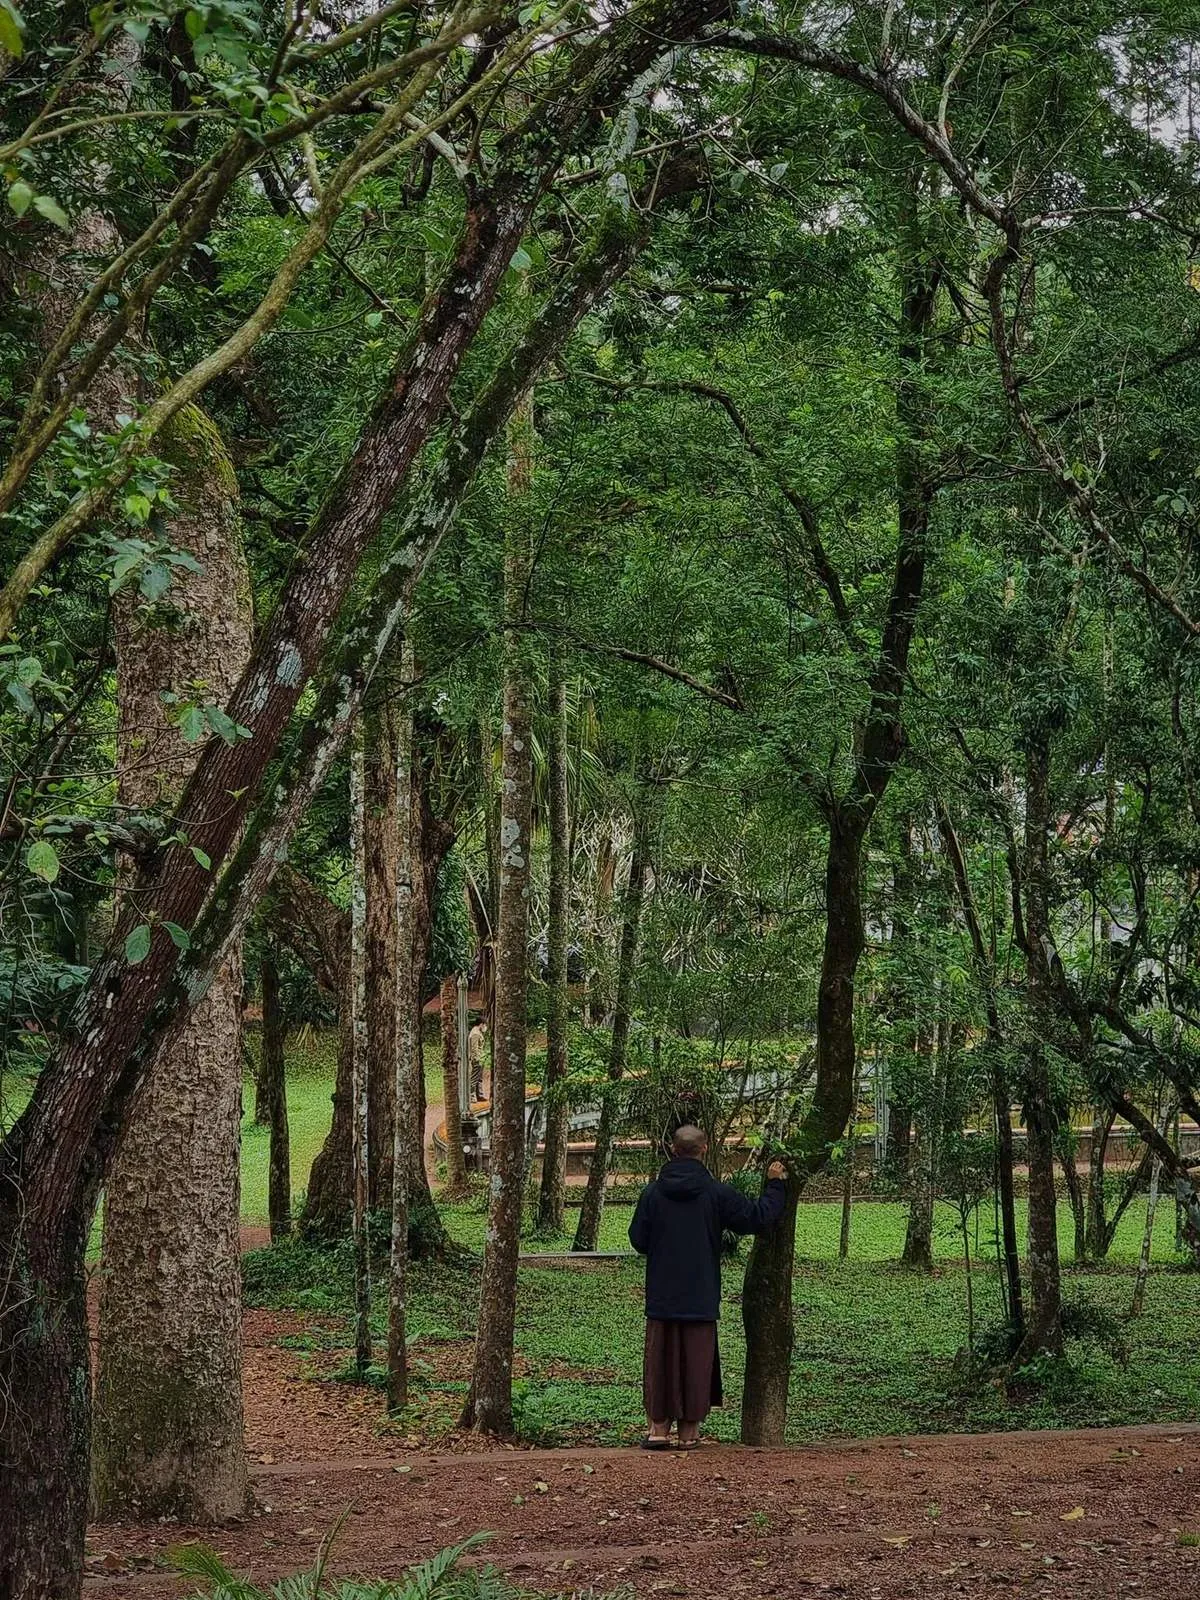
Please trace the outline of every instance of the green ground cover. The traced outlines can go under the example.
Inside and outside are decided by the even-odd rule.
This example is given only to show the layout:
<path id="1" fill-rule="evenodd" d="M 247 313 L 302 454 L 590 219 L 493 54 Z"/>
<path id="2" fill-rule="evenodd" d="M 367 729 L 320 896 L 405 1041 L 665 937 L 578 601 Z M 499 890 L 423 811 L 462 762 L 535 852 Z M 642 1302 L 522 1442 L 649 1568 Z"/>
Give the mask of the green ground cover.
<path id="1" fill-rule="evenodd" d="M 797 1340 L 792 1370 L 790 1436 L 794 1441 L 887 1434 L 1186 1421 L 1200 1416 L 1200 1373 L 1194 1360 L 1195 1328 L 1200 1317 L 1200 1277 L 1161 1262 L 1150 1278 L 1144 1315 L 1134 1324 L 1125 1322 L 1134 1277 L 1128 1233 L 1112 1263 L 1103 1270 L 1065 1271 L 1067 1300 L 1093 1331 L 1072 1341 L 1066 1360 L 1046 1365 L 1016 1400 L 992 1383 L 964 1380 L 960 1354 L 966 1341 L 966 1274 L 948 1254 L 931 1277 L 914 1274 L 894 1264 L 903 1231 L 903 1206 L 878 1203 L 861 1206 L 851 1260 L 836 1261 L 838 1207 L 816 1203 L 801 1208 L 802 1238 L 796 1277 Z M 635 1438 L 641 1425 L 642 1269 L 636 1260 L 591 1267 L 522 1266 L 518 1307 L 516 1413 L 521 1435 L 534 1443 L 621 1443 Z M 466 1251 L 457 1263 L 418 1265 L 409 1305 L 414 1404 L 399 1428 L 433 1435 L 452 1427 L 462 1402 L 477 1296 L 478 1258 Z M 322 1254 L 293 1244 L 247 1258 L 247 1294 L 251 1302 L 332 1312 L 335 1326 L 298 1342 L 341 1351 L 349 1344 L 351 1277 L 348 1251 Z M 709 1420 L 712 1434 L 736 1438 L 744 1353 L 739 1297 L 743 1260 L 727 1262 L 721 1341 L 728 1405 Z M 997 1273 L 986 1265 L 973 1276 L 977 1322 L 984 1331 L 1000 1321 Z M 445 1208 L 450 1233 L 473 1253 L 482 1239 L 480 1201 Z M 620 1245 L 631 1208 L 613 1205 L 605 1214 L 604 1244 Z M 376 1312 L 376 1334 L 384 1335 L 382 1301 Z"/>

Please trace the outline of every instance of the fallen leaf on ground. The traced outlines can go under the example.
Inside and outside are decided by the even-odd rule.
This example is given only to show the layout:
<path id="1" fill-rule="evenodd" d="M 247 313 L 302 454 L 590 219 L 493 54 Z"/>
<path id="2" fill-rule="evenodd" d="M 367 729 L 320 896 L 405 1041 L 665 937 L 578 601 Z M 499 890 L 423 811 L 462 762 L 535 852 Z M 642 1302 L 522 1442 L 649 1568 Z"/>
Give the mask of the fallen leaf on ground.
<path id="1" fill-rule="evenodd" d="M 1067 1521 L 1074 1521 L 1082 1519 L 1085 1515 L 1084 1507 L 1077 1506 L 1067 1512 L 1062 1514 L 1060 1520 Z"/>

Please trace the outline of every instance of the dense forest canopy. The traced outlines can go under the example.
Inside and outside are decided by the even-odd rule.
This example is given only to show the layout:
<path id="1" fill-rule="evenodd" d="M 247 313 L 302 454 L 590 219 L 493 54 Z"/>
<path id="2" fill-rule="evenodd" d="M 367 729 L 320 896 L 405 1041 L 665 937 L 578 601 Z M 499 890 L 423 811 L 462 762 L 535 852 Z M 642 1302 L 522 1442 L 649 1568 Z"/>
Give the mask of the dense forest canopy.
<path id="1" fill-rule="evenodd" d="M 0 1595 L 68 1594 L 78 1585 L 88 1497 L 226 1515 L 243 1503 L 237 1163 L 247 1005 L 261 1006 L 262 1115 L 272 1124 L 272 1228 L 355 1237 L 360 1365 L 371 1359 L 368 1213 L 388 1217 L 389 1401 L 405 1403 L 404 1278 L 413 1252 L 448 1248 L 425 1170 L 421 1011 L 439 995 L 450 1151 L 460 1147 L 454 1008 L 473 994 L 492 1022 L 491 1208 L 467 1426 L 511 1432 L 513 1320 L 525 1190 L 540 1147 L 539 1226 L 562 1233 L 569 1109 L 600 1108 L 576 1246 L 595 1249 L 612 1149 L 632 1130 L 652 1146 L 676 1108 L 700 1106 L 719 1163 L 731 1137 L 788 1165 L 785 1219 L 748 1260 L 743 1438 L 782 1441 L 791 1350 L 795 1213 L 806 1185 L 865 1137 L 911 1211 L 906 1256 L 926 1264 L 935 1195 L 969 1213 L 994 1192 L 1008 1373 L 1064 1348 L 1056 1207 L 1071 1208 L 1078 1258 L 1103 1259 L 1122 1211 L 1152 1172 L 1179 1207 L 1181 1254 L 1200 1259 L 1194 1124 L 1200 1124 L 1197 432 L 1200 427 L 1195 7 L 1104 3 L 728 6 L 721 0 L 357 5 L 0 2 L 0 279 L 0 988 L 4 1050 L 0 1094 Z M 339 1056 L 331 1128 L 292 1219 L 282 1035 L 301 1025 L 331 1030 Z M 105 1272 L 95 1438 L 90 1423 L 85 1266 L 102 1199 Z M 1124 1191 L 1105 1175 L 1104 1144 L 1119 1126 L 1137 1153 Z M 211 1347 L 181 1395 L 174 1373 L 202 1327 Z M 145 1223 L 147 1188 L 166 1170 L 179 1180 Z M 1028 1238 L 1018 1238 L 1013 1177 L 1028 1185 Z M 729 1063 L 745 1091 L 728 1113 Z"/>

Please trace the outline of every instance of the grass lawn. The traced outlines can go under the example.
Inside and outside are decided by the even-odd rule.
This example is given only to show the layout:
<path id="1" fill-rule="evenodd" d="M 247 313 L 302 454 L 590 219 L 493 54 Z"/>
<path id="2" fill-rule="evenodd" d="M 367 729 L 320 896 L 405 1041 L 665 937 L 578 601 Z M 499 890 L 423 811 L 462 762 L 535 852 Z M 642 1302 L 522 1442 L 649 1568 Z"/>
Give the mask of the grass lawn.
<path id="1" fill-rule="evenodd" d="M 300 1036 L 289 1040 L 286 1061 L 289 1134 L 294 1211 L 306 1189 L 312 1162 L 322 1146 L 330 1126 L 336 1061 L 336 1034 L 327 1032 Z M 255 1092 L 252 1074 L 244 1081 L 241 1162 L 241 1212 L 244 1223 L 264 1226 L 268 1220 L 267 1195 L 269 1156 L 269 1129 L 254 1122 Z M 442 1094 L 440 1044 L 425 1043 L 425 1077 L 427 1098 L 440 1103 Z M 252 1031 L 247 1039 L 252 1056 L 257 1054 L 259 1037 Z"/>
<path id="2" fill-rule="evenodd" d="M 796 1283 L 797 1337 L 791 1376 L 790 1437 L 796 1441 L 902 1433 L 1184 1421 L 1200 1418 L 1200 1368 L 1195 1359 L 1195 1330 L 1200 1320 L 1200 1278 L 1173 1265 L 1174 1207 L 1161 1206 L 1144 1315 L 1134 1324 L 1126 1321 L 1145 1205 L 1130 1207 L 1104 1269 L 1064 1270 L 1065 1294 L 1091 1332 L 1072 1340 L 1066 1361 L 1048 1364 L 1018 1401 L 991 1383 L 964 1383 L 957 1358 L 966 1342 L 966 1282 L 960 1237 L 943 1207 L 935 1239 L 937 1271 L 917 1276 L 897 1266 L 905 1229 L 904 1205 L 865 1200 L 854 1207 L 850 1260 L 836 1261 L 840 1205 L 815 1202 L 800 1206 Z M 627 1442 L 641 1427 L 642 1267 L 632 1260 L 589 1268 L 522 1266 L 520 1274 L 515 1402 L 519 1431 L 530 1443 Z M 434 1436 L 452 1427 L 462 1403 L 478 1294 L 478 1253 L 483 1247 L 485 1197 L 481 1195 L 443 1208 L 449 1232 L 471 1254 L 454 1264 L 417 1264 L 408 1308 L 415 1403 L 398 1427 Z M 347 1249 L 321 1254 L 296 1244 L 247 1258 L 249 1302 L 333 1312 L 337 1327 L 301 1338 L 317 1348 L 343 1350 L 350 1344 L 351 1265 Z M 717 1437 L 736 1438 L 744 1353 L 739 1294 L 743 1259 L 727 1262 L 721 1341 L 727 1405 L 709 1420 Z M 999 1279 L 989 1257 L 990 1215 L 980 1222 L 981 1262 L 973 1277 L 977 1329 L 986 1330 L 1000 1321 Z M 631 1206 L 612 1204 L 604 1213 L 601 1247 L 624 1250 Z M 1066 1205 L 1059 1211 L 1065 1263 L 1071 1259 L 1071 1226 Z M 376 1308 L 376 1335 L 384 1337 L 383 1303 Z"/>

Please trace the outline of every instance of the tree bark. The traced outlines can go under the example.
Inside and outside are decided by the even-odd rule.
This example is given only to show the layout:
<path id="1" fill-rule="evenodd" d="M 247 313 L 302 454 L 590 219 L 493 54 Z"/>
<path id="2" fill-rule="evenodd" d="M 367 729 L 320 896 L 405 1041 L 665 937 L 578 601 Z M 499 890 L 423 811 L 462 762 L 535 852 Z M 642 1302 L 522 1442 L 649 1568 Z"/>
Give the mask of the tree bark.
<path id="1" fill-rule="evenodd" d="M 549 867 L 547 1059 L 543 1096 L 545 1110 L 543 1156 L 537 1219 L 538 1232 L 555 1237 L 564 1230 L 568 1116 L 565 1083 L 568 1070 L 568 931 L 571 862 L 568 793 L 568 730 L 566 684 L 562 651 L 553 645 L 549 656 L 547 757 L 549 798 Z"/>
<path id="2" fill-rule="evenodd" d="M 395 1412 L 407 1405 L 406 1298 L 408 1258 L 409 1200 L 412 1127 L 417 1111 L 414 1101 L 419 1065 L 416 1036 L 420 1012 L 420 976 L 414 968 L 414 827 L 420 820 L 412 801 L 413 719 L 410 688 L 392 714 L 393 815 L 401 821 L 393 857 L 393 930 L 391 1007 L 394 1054 L 392 1109 L 392 1208 L 389 1271 L 387 1381 L 388 1409 Z M 413 680 L 411 644 L 406 640 L 401 662 L 401 677 L 407 690 Z"/>
<path id="3" fill-rule="evenodd" d="M 385 669 L 377 679 L 365 712 L 365 810 L 364 825 L 366 860 L 365 993 L 367 1040 L 366 1078 L 369 1101 L 369 1189 L 371 1210 L 381 1210 L 391 1205 L 396 1062 L 398 970 L 397 895 L 400 818 L 397 774 L 398 710 L 394 702 L 393 674 Z"/>
<path id="4" fill-rule="evenodd" d="M 239 1173 L 242 1061 L 242 974 L 240 948 L 231 955 L 176 1040 L 155 1065 L 113 1166 L 106 1192 L 100 1299 L 98 1380 L 93 1462 L 93 1498 L 98 1514 L 170 1515 L 205 1523 L 243 1512 L 249 1493 L 242 1434 Z M 236 684 L 250 651 L 250 585 L 241 548 L 236 480 L 218 432 L 203 412 L 189 407 L 160 436 L 159 449 L 176 468 L 170 541 L 200 564 L 198 574 L 180 570 L 163 600 L 176 614 L 170 626 L 148 627 L 128 596 L 114 610 L 118 664 L 118 794 L 124 805 L 152 810 L 180 792 L 199 754 L 168 719 L 162 693 L 170 688 L 186 699 L 195 681 L 220 705 Z"/>
<path id="5" fill-rule="evenodd" d="M 437 886 L 442 865 L 455 840 L 455 830 L 447 820 L 436 815 L 431 804 L 429 765 L 419 750 L 413 768 L 413 833 L 419 848 L 419 867 L 413 882 L 412 1002 L 414 1009 L 414 1053 L 410 1068 L 412 1075 L 411 1112 L 407 1120 L 406 1144 L 409 1199 L 409 1250 L 415 1255 L 442 1256 L 450 1249 L 450 1240 L 431 1192 L 425 1158 L 425 1124 L 426 1106 L 422 1018 L 424 1005 L 434 992 L 429 976 Z"/>
<path id="6" fill-rule="evenodd" d="M 1054 1167 L 1056 1112 L 1044 1040 L 1050 1036 L 1054 1017 L 1050 907 L 1048 841 L 1051 824 L 1050 745 L 1048 734 L 1036 733 L 1029 741 L 1026 759 L 1026 807 L 1023 867 L 1026 950 L 1026 995 L 1030 1038 L 1024 1088 L 1029 1170 L 1028 1253 L 1030 1276 L 1029 1323 L 1013 1364 L 1020 1366 L 1039 1353 L 1059 1354 L 1063 1344 L 1060 1268 L 1057 1235 L 1057 1202 Z"/>
<path id="7" fill-rule="evenodd" d="M 612 1034 L 605 1091 L 584 1198 L 572 1248 L 576 1251 L 592 1251 L 597 1249 L 613 1136 L 618 1110 L 617 1087 L 624 1075 L 631 1016 L 636 959 L 645 887 L 649 866 L 649 844 L 646 818 L 640 814 L 635 818 L 633 843 L 624 901 Z"/>
<path id="8" fill-rule="evenodd" d="M 785 1438 L 789 1379 L 794 1338 L 792 1288 L 794 1271 L 796 1208 L 804 1183 L 825 1165 L 851 1114 L 856 1061 L 853 1026 L 855 974 L 865 941 L 861 897 L 862 834 L 858 826 L 846 826 L 837 812 L 831 817 L 826 866 L 826 927 L 818 989 L 816 1082 L 812 1101 L 801 1128 L 796 1153 L 789 1160 L 787 1204 L 779 1224 L 769 1234 L 757 1237 L 748 1260 L 743 1288 L 742 1315 L 748 1344 L 740 1437 L 744 1444 L 780 1446 Z"/>
<path id="9" fill-rule="evenodd" d="M 512 1364 L 522 1199 L 527 1031 L 528 932 L 533 780 L 529 664 L 522 633 L 531 565 L 527 507 L 531 470 L 532 408 L 527 396 L 515 413 L 510 431 L 509 499 L 505 546 L 504 599 L 504 679 L 496 1016 L 493 1057 L 490 1202 L 482 1279 L 479 1322 L 471 1384 L 462 1420 L 465 1427 L 506 1437 L 512 1433 Z"/>
<path id="10" fill-rule="evenodd" d="M 351 752 L 349 790 L 351 884 L 350 993 L 352 1064 L 351 1114 L 353 1195 L 352 1218 L 355 1303 L 355 1370 L 362 1381 L 373 1358 L 370 1325 L 371 1296 L 369 1218 L 369 1129 L 368 1026 L 366 999 L 366 871 L 365 812 L 365 742 L 362 716 L 355 725 Z"/>
<path id="11" fill-rule="evenodd" d="M 0 1416 L 0 1524 L 18 1530 L 0 1553 L 0 1590 L 20 1600 L 43 1592 L 70 1593 L 81 1577 L 90 1415 L 82 1286 L 89 1223 L 117 1140 L 157 1049 L 173 1039 L 273 877 L 289 831 L 328 772 L 360 699 L 355 669 L 384 651 L 423 564 L 430 558 L 513 401 L 627 263 L 646 231 L 643 219 L 613 227 L 611 214 L 518 349 L 486 387 L 439 459 L 402 539 L 337 649 L 295 753 L 254 813 L 241 847 L 234 849 L 301 696 L 321 659 L 359 561 L 444 407 L 446 394 L 489 306 L 538 196 L 568 149 L 575 149 L 669 39 L 687 36 L 717 13 L 718 4 L 665 0 L 652 19 L 616 25 L 585 51 L 586 79 L 571 79 L 522 136 L 508 141 L 499 184 L 477 193 L 453 263 L 388 385 L 388 393 L 310 532 L 311 559 L 298 565 L 226 711 L 253 734 L 224 753 L 209 745 L 180 803 L 179 819 L 222 875 L 216 888 L 189 848 L 173 845 L 138 874 L 140 904 L 193 933 L 186 958 L 162 935 L 137 967 L 124 958 L 128 921 L 116 927 L 24 1112 L 0 1144 L 0 1271 L 16 1298 L 0 1339 L 0 1384 L 8 1393 L 37 1396 L 37 1426 L 15 1407 Z"/>
<path id="12" fill-rule="evenodd" d="M 291 1233 L 290 1148 L 285 1067 L 286 1020 L 282 1008 L 277 956 L 273 941 L 267 944 L 261 964 L 262 1020 L 262 1067 L 260 1078 L 263 1086 L 270 1130 L 268 1194 L 268 1217 L 272 1243 L 285 1238 Z"/>
<path id="13" fill-rule="evenodd" d="M 443 979 L 440 991 L 440 1026 L 442 1046 L 442 1069 L 444 1116 L 446 1135 L 447 1192 L 452 1196 L 465 1192 L 467 1185 L 460 1098 L 460 1049 L 458 1023 L 458 978 L 452 974 Z"/>

